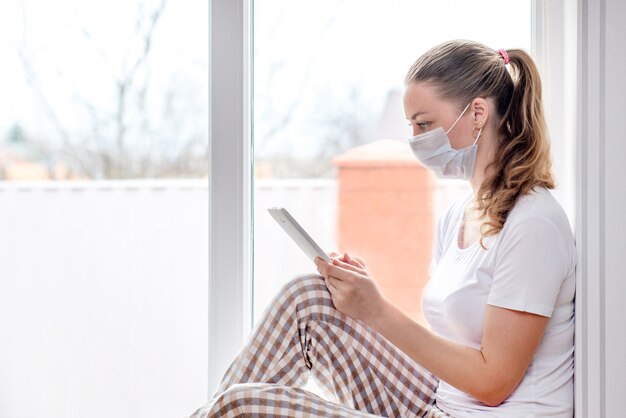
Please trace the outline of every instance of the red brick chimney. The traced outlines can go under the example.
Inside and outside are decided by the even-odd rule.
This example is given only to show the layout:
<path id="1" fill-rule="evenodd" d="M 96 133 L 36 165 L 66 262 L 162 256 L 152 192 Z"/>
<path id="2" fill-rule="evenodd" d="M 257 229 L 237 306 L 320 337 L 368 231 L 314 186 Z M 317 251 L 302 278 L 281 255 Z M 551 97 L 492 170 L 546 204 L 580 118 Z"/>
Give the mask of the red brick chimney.
<path id="1" fill-rule="evenodd" d="M 431 205 L 434 183 L 431 172 L 419 164 L 413 155 L 407 142 L 395 140 L 379 140 L 350 150 L 332 160 L 338 168 L 338 251 L 345 251 L 363 258 L 384 295 L 412 318 L 424 324 L 420 301 L 422 289 L 428 279 L 428 269 L 431 258 L 434 218 Z"/>

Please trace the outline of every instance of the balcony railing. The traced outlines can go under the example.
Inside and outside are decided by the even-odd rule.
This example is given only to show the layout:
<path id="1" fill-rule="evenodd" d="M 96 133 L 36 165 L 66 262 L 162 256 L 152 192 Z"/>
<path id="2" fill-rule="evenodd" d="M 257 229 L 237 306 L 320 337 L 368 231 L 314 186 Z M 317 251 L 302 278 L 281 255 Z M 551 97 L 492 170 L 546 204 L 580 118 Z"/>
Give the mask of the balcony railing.
<path id="1" fill-rule="evenodd" d="M 0 264 L 2 271 L 0 282 L 0 395 L 0 416 L 5 417 L 158 417 L 184 416 L 206 401 L 208 357 L 208 181 L 163 181 L 0 183 Z"/>
<path id="2" fill-rule="evenodd" d="M 87 410 L 90 417 L 183 416 L 206 401 L 207 390 L 209 209 L 207 180 L 173 181 L 0 182 L 0 257 L 3 277 L 0 281 L 0 394 L 0 416 L 21 416 L 83 417 Z M 314 270 L 312 265 L 266 212 L 268 206 L 286 206 L 327 251 L 337 248 L 338 181 L 334 180 L 256 180 L 255 185 L 255 310 L 257 315 L 282 284 L 295 274 Z M 448 186 L 434 188 L 432 208 L 441 208 L 465 188 Z"/>

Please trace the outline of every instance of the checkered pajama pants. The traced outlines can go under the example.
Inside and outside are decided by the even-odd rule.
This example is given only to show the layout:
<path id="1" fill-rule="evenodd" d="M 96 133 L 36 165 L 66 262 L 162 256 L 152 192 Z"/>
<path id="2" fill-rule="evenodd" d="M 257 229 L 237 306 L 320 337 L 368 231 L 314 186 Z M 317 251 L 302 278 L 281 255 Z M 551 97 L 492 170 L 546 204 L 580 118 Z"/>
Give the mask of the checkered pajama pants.
<path id="1" fill-rule="evenodd" d="M 245 417 L 445 417 L 449 416 L 434 406 L 434 393 L 438 383 L 437 378 L 361 321 L 353 319 L 335 309 L 323 277 L 319 275 L 303 275 L 293 279 L 278 293 L 266 310 L 251 335 L 226 372 L 215 394 L 207 404 L 195 412 L 190 418 Z M 310 375 L 318 381 L 324 399 L 304 389 Z"/>

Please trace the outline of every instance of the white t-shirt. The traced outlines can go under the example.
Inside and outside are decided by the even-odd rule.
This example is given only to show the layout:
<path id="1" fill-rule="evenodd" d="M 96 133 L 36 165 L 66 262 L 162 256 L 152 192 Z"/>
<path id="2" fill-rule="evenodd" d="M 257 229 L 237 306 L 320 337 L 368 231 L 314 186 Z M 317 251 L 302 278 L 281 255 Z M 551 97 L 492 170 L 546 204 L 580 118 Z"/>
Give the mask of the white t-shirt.
<path id="1" fill-rule="evenodd" d="M 573 417 L 575 255 L 574 238 L 566 215 L 548 189 L 538 187 L 528 195 L 519 198 L 500 232 L 484 240 L 486 251 L 477 242 L 465 249 L 460 248 L 458 242 L 459 227 L 466 206 L 472 198 L 472 193 L 452 205 L 438 221 L 434 243 L 430 279 L 424 289 L 422 299 L 424 315 L 434 332 L 447 339 L 480 350 L 483 328 L 483 318 L 487 304 L 519 311 L 524 311 L 550 317 L 545 333 L 521 382 L 511 395 L 498 407 L 490 407 L 441 380 L 436 393 L 436 402 L 439 408 L 455 417 Z"/>

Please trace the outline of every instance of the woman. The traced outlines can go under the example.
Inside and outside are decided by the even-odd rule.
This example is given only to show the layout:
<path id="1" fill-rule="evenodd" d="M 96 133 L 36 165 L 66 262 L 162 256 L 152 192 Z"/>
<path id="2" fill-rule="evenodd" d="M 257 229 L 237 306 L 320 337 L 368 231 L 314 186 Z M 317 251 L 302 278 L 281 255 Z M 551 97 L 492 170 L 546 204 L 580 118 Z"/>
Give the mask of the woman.
<path id="1" fill-rule="evenodd" d="M 296 277 L 279 293 L 225 375 L 213 399 L 192 416 L 246 416 L 543 417 L 571 417 L 573 413 L 573 380 L 575 264 L 574 239 L 565 213 L 549 192 L 554 186 L 538 71 L 530 56 L 519 49 L 495 51 L 472 41 L 451 41 L 435 47 L 417 60 L 407 74 L 404 107 L 415 136 L 408 141 L 417 158 L 441 177 L 468 179 L 473 192 L 453 205 L 438 219 L 430 278 L 423 293 L 423 309 L 432 331 L 411 320 L 386 300 L 380 292 L 363 261 L 346 253 L 327 262 L 317 258 L 318 275 Z M 332 403 L 302 389 L 310 373 L 316 378 Z"/>

